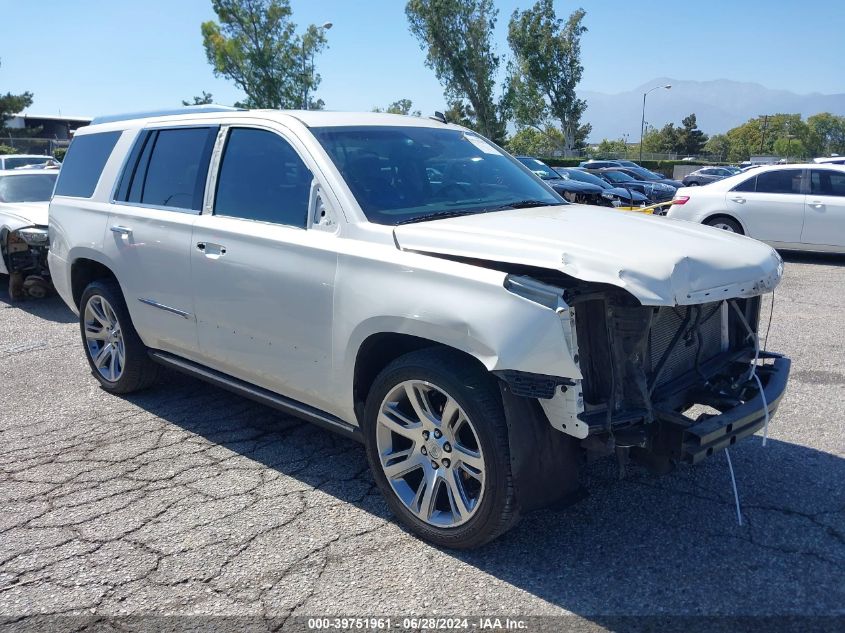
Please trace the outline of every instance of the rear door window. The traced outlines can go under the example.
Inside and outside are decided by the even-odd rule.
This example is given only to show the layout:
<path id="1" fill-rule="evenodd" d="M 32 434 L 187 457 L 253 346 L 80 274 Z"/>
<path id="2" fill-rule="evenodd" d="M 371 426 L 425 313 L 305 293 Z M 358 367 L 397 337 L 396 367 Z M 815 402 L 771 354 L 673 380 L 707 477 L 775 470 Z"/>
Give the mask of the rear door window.
<path id="1" fill-rule="evenodd" d="M 306 226 L 312 174 L 292 146 L 278 134 L 265 130 L 246 128 L 232 128 L 229 133 L 219 171 L 213 214 L 304 228 Z"/>
<path id="2" fill-rule="evenodd" d="M 55 191 L 55 195 L 85 198 L 90 198 L 93 194 L 101 175 L 103 169 L 122 132 L 118 131 L 80 135 L 74 138 L 63 161 Z"/>
<path id="3" fill-rule="evenodd" d="M 845 173 L 829 170 L 811 170 L 811 193 L 814 195 L 845 197 Z"/>
<path id="4" fill-rule="evenodd" d="M 756 192 L 761 193 L 794 194 L 798 194 L 802 193 L 801 188 L 802 170 L 798 169 L 791 169 L 787 170 L 782 170 L 768 171 L 757 175 Z"/>
<path id="5" fill-rule="evenodd" d="M 139 204 L 183 210 L 197 211 L 201 210 L 210 156 L 218 127 L 190 127 L 146 131 L 141 133 L 128 161 L 117 192 L 117 200 Z"/>

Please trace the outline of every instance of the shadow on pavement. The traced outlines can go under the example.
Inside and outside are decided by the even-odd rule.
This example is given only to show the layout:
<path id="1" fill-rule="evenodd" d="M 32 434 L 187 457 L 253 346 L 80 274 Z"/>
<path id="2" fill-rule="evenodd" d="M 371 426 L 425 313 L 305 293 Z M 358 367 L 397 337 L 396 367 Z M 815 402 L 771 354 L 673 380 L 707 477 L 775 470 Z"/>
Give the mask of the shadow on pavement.
<path id="1" fill-rule="evenodd" d="M 816 264 L 830 266 L 845 266 L 845 255 L 830 253 L 813 253 L 797 251 L 778 251 L 781 255 L 786 263 Z"/>
<path id="2" fill-rule="evenodd" d="M 538 511 L 525 517 L 515 529 L 479 551 L 448 553 L 456 558 L 548 602 L 613 629 L 612 616 L 677 614 L 700 615 L 842 614 L 845 588 L 841 581 L 845 560 L 845 486 L 845 459 L 799 445 L 772 440 L 764 448 L 758 435 L 730 449 L 743 509 L 743 527 L 738 526 L 724 452 L 695 467 L 682 467 L 668 476 L 656 477 L 634 470 L 621 481 L 614 461 L 598 461 L 585 470 L 590 497 L 567 509 Z M 127 398 L 156 416 L 376 515 L 390 516 L 382 499 L 369 493 L 362 500 L 359 487 L 344 486 L 344 477 L 368 478 L 363 447 L 187 377 L 167 373 L 160 386 Z M 261 430 L 261 443 L 244 442 L 240 433 L 246 426 Z"/>
<path id="3" fill-rule="evenodd" d="M 73 323 L 77 321 L 76 317 L 63 301 L 55 294 L 43 299 L 35 299 L 29 298 L 11 303 L 8 291 L 8 276 L 0 274 L 0 309 L 7 309 L 16 308 L 29 313 L 39 318 L 59 323 Z"/>

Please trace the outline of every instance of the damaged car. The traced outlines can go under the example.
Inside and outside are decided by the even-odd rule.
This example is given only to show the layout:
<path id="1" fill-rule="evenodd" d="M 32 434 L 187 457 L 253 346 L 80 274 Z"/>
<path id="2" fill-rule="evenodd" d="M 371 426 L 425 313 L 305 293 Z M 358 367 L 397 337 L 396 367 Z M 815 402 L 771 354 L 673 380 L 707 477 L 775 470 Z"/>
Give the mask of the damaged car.
<path id="1" fill-rule="evenodd" d="M 42 298 L 50 292 L 51 287 L 47 260 L 48 242 L 48 205 L 58 173 L 39 169 L 15 169 L 11 170 L 0 170 L 0 273 L 9 276 L 9 295 L 11 300 L 18 300 L 25 297 Z"/>
<path id="2" fill-rule="evenodd" d="M 752 239 L 696 224 L 568 203 L 530 169 L 479 134 L 443 121 L 378 113 L 246 111 L 209 106 L 197 110 L 101 118 L 76 132 L 50 204 L 50 267 L 58 293 L 79 318 L 82 348 L 93 376 L 109 394 L 128 394 L 153 385 L 161 367 L 181 371 L 364 443 L 372 475 L 394 515 L 407 529 L 441 547 L 476 548 L 508 530 L 532 509 L 577 499 L 583 490 L 579 472 L 586 459 L 600 456 L 640 462 L 662 473 L 679 463 L 697 463 L 767 427 L 786 389 L 790 359 L 760 348 L 761 297 L 780 283 L 784 264 L 773 248 Z"/>

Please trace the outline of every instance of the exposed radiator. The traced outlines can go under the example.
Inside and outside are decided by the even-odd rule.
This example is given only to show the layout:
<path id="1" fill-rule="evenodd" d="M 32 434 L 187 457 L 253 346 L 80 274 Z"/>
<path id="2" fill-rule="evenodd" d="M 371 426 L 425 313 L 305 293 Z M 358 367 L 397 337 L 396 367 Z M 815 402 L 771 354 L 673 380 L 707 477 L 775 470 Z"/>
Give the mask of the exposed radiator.
<path id="1" fill-rule="evenodd" d="M 657 385 L 663 385 L 695 369 L 697 355 L 699 363 L 704 363 L 718 355 L 721 351 L 722 328 L 721 323 L 721 312 L 719 302 L 715 302 L 694 306 L 661 307 L 654 319 L 649 337 L 649 345 L 650 367 L 652 372 L 656 371 L 663 356 L 689 313 L 693 312 L 686 327 L 688 331 L 681 336 L 665 363 Z M 697 330 L 692 328 L 699 318 Z M 695 335 L 696 331 L 700 333 L 700 339 Z"/>

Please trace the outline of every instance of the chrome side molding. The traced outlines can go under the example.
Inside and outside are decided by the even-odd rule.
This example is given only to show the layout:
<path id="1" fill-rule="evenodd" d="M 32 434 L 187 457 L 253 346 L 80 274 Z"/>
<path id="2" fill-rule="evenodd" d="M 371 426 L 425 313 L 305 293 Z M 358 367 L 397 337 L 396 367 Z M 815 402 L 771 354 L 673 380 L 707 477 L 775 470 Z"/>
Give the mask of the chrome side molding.
<path id="1" fill-rule="evenodd" d="M 145 298 L 138 298 L 139 302 L 146 304 L 177 315 L 182 317 L 186 319 L 191 319 L 192 317 L 191 313 L 169 306 L 160 303 L 151 299 Z"/>

